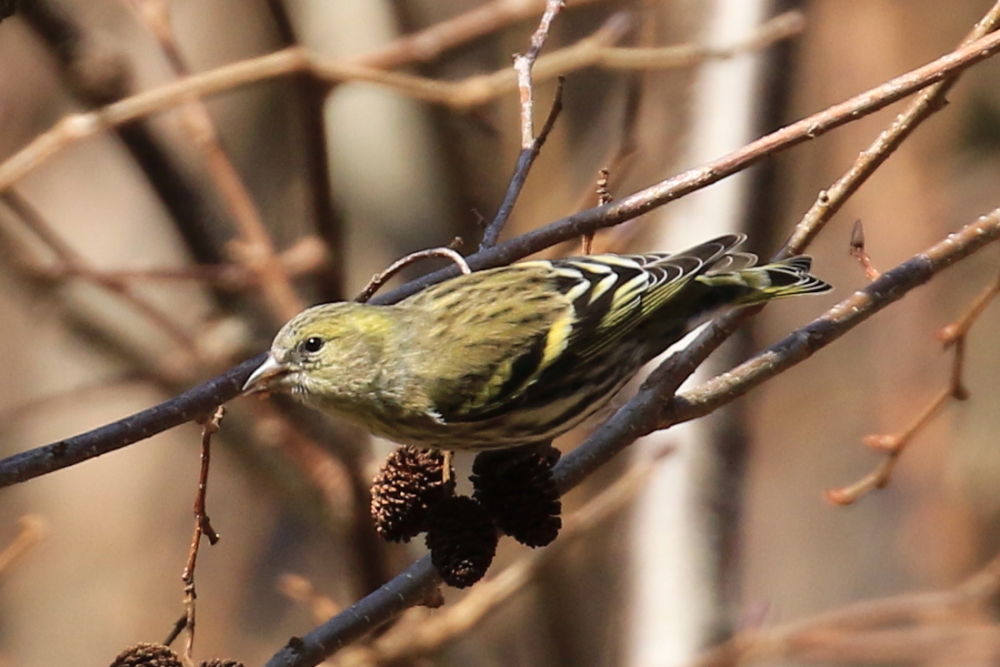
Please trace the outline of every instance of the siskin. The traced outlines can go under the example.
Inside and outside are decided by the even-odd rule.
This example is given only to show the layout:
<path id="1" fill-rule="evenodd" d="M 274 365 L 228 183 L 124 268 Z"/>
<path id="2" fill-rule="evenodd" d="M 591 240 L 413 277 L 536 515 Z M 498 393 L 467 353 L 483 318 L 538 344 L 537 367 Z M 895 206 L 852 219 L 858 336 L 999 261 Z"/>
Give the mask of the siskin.
<path id="1" fill-rule="evenodd" d="M 743 235 L 725 235 L 676 254 L 596 255 L 554 260 L 527 261 L 452 278 L 389 307 L 347 302 L 310 307 L 285 324 L 275 338 L 268 358 L 247 380 L 243 391 L 286 391 L 319 410 L 344 417 L 385 438 L 421 447 L 479 450 L 505 448 L 548 440 L 564 433 L 605 405 L 640 367 L 721 309 L 764 302 L 776 298 L 829 291 L 830 285 L 808 273 L 812 259 L 804 255 L 756 267 L 756 256 L 732 250 L 745 239 Z"/>

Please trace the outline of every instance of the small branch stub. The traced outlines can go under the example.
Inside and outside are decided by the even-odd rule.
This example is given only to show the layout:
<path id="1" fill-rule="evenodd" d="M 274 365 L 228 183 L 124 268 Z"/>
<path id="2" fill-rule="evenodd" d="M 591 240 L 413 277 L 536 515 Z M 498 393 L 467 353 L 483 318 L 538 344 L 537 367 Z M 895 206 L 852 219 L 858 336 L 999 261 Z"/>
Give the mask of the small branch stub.
<path id="1" fill-rule="evenodd" d="M 874 266 L 870 257 L 865 247 L 865 239 L 862 221 L 859 219 L 855 221 L 852 232 L 850 244 L 850 253 L 859 263 L 863 269 L 868 280 L 872 281 L 878 278 L 881 274 Z"/>
<path id="2" fill-rule="evenodd" d="M 465 259 L 457 252 L 450 247 L 438 247 L 415 252 L 405 256 L 396 261 L 383 271 L 374 275 L 363 291 L 354 300 L 358 302 L 366 302 L 390 279 L 405 267 L 420 260 L 432 257 L 443 257 L 449 259 L 458 267 L 462 274 L 471 274 L 471 269 Z"/>

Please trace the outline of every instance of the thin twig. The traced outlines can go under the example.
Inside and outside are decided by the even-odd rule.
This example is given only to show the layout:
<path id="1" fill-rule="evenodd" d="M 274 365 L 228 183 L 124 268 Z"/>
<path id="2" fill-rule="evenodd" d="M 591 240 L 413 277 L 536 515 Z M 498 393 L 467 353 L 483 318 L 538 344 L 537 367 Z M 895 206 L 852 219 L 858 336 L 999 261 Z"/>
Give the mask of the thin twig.
<path id="1" fill-rule="evenodd" d="M 535 142 L 533 119 L 533 96 L 532 69 L 548 37 L 552 22 L 558 14 L 565 6 L 564 0 L 546 0 L 546 6 L 537 28 L 531 37 L 529 49 L 523 54 L 515 54 L 514 58 L 513 67 L 516 74 L 519 94 L 521 127 L 521 150 L 529 150 Z"/>
<path id="2" fill-rule="evenodd" d="M 597 200 L 598 205 L 605 205 L 611 202 L 613 198 L 608 187 L 610 174 L 610 169 L 607 167 L 600 169 L 596 184 Z M 587 255 L 592 254 L 592 248 L 594 236 L 594 232 L 584 233 L 582 240 L 582 254 Z"/>
<path id="3" fill-rule="evenodd" d="M 696 66 L 708 60 L 724 60 L 746 52 L 760 50 L 780 41 L 796 36 L 805 29 L 806 21 L 802 12 L 793 10 L 782 13 L 769 19 L 744 38 L 725 46 L 711 47 L 695 44 L 684 44 L 662 47 L 623 48 L 609 47 L 602 50 L 599 66 L 609 69 L 636 70 L 655 70 Z"/>
<path id="4" fill-rule="evenodd" d="M 907 427 L 898 433 L 866 435 L 862 440 L 864 444 L 885 454 L 884 459 L 877 464 L 874 469 L 852 484 L 826 491 L 826 496 L 832 502 L 839 505 L 852 504 L 874 490 L 883 488 L 888 485 L 899 458 L 917 434 L 924 429 L 941 410 L 953 401 L 962 401 L 968 399 L 969 393 L 963 382 L 966 342 L 969 330 L 984 309 L 1000 292 L 1000 275 L 995 280 L 977 295 L 962 314 L 953 322 L 941 328 L 937 336 L 952 353 L 952 363 L 947 384 L 920 410 Z"/>
<path id="5" fill-rule="evenodd" d="M 986 286 L 970 303 L 965 312 L 953 322 L 941 328 L 937 334 L 937 338 L 942 342 L 945 347 L 952 345 L 965 336 L 985 309 L 1000 293 L 1000 275 L 999 273 L 992 283 Z"/>
<path id="6" fill-rule="evenodd" d="M 634 76 L 628 86 L 624 108 L 619 129 L 619 136 L 605 159 L 599 163 L 606 165 L 598 171 L 596 199 L 594 190 L 589 187 L 583 192 L 571 210 L 582 210 L 595 205 L 602 206 L 613 201 L 610 185 L 610 174 L 614 172 L 616 179 L 622 179 L 627 172 L 637 148 L 636 130 L 637 126 L 636 120 L 641 100 L 641 88 Z M 605 236 L 612 237 L 602 248 L 602 252 L 617 252 L 627 247 L 630 240 L 637 233 L 637 226 L 620 226 Z M 558 246 L 552 246 L 542 255 L 557 256 L 564 256 L 566 251 Z M 593 230 L 583 233 L 584 242 L 597 236 Z M 604 172 L 608 173 L 608 178 L 603 177 Z M 585 250 L 586 255 L 591 251 Z"/>
<path id="7" fill-rule="evenodd" d="M 206 499 L 212 437 L 219 429 L 224 413 L 224 406 L 218 406 L 210 418 L 206 419 L 203 425 L 201 443 L 201 462 L 197 492 L 194 504 L 194 513 L 195 519 L 192 539 L 182 577 L 184 585 L 185 628 L 186 638 L 182 658 L 189 667 L 194 664 L 192 656 L 196 625 L 196 602 L 195 569 L 202 536 L 206 536 L 211 544 L 216 544 L 220 538 L 212 526 L 206 510 Z"/>
<path id="8" fill-rule="evenodd" d="M 512 24 L 535 16 L 545 10 L 548 0 L 492 0 L 451 18 L 440 21 L 417 32 L 399 37 L 391 42 L 355 59 L 358 63 L 385 69 L 395 69 L 406 65 L 434 60 L 446 51 L 489 34 L 500 31 Z M 573 0 L 566 3 L 570 9 L 594 3 L 601 0 Z"/>
<path id="9" fill-rule="evenodd" d="M 530 169 L 534 161 L 538 156 L 562 109 L 562 98 L 565 80 L 560 77 L 548 115 L 539 135 L 532 140 L 529 146 L 520 151 L 514 170 L 503 199 L 494 217 L 489 224 L 485 227 L 479 249 L 484 250 L 496 245 L 502 230 L 509 218 L 526 181 Z"/>
<path id="10" fill-rule="evenodd" d="M 102 269 L 63 263 L 57 266 L 24 266 L 40 278 L 51 280 L 61 280 L 73 278 L 89 279 L 99 283 L 106 281 L 112 283 L 139 282 L 197 282 L 228 291 L 242 291 L 259 285 L 262 277 L 242 264 L 192 265 L 177 267 L 141 267 L 117 269 Z M 289 276 L 300 277 L 314 273 L 328 261 L 327 246 L 316 236 L 305 236 L 280 253 L 278 259 Z"/>
<path id="11" fill-rule="evenodd" d="M 850 253 L 859 263 L 865 273 L 866 278 L 870 281 L 878 278 L 880 273 L 875 267 L 866 248 L 863 224 L 860 219 L 855 221 L 852 231 L 850 242 Z"/>
<path id="12" fill-rule="evenodd" d="M 423 259 L 434 257 L 443 257 L 448 259 L 456 265 L 462 274 L 470 274 L 471 270 L 465 259 L 456 251 L 448 247 L 438 247 L 415 252 L 398 259 L 386 269 L 374 275 L 361 293 L 354 300 L 358 302 L 366 302 L 390 279 L 405 267 Z"/>

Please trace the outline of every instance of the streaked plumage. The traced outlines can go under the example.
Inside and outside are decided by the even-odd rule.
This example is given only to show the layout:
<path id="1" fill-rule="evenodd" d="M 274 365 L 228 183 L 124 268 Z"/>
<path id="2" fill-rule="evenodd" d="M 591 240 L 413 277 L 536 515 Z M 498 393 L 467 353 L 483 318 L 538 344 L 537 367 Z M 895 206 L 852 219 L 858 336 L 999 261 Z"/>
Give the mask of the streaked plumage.
<path id="1" fill-rule="evenodd" d="M 728 234 L 677 254 L 597 255 L 556 260 L 529 261 L 452 278 L 389 307 L 344 302 L 313 307 L 295 317 L 275 336 L 270 359 L 249 378 L 246 388 L 289 392 L 321 410 L 342 415 L 389 439 L 418 446 L 457 449 L 502 448 L 546 440 L 563 433 L 599 409 L 644 364 L 720 309 L 831 289 L 825 282 L 809 274 L 810 258 L 802 256 L 758 267 L 754 255 L 732 251 L 744 237 Z"/>

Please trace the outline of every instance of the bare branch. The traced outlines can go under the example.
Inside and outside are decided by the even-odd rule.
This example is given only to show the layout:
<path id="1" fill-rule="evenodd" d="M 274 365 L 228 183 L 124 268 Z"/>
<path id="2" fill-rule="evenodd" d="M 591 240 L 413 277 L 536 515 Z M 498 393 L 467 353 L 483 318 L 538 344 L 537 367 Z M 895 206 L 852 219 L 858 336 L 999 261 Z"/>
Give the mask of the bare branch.
<path id="1" fill-rule="evenodd" d="M 970 395 L 963 382 L 966 338 L 970 328 L 985 308 L 1000 292 L 1000 274 L 996 279 L 975 297 L 961 316 L 955 321 L 943 327 L 938 333 L 938 337 L 944 344 L 945 348 L 951 348 L 953 357 L 948 382 L 918 412 L 908 425 L 901 432 L 885 434 L 869 434 L 862 439 L 864 444 L 885 454 L 884 458 L 874 469 L 852 484 L 827 491 L 827 498 L 832 502 L 842 505 L 851 504 L 876 489 L 884 488 L 889 482 L 899 458 L 915 436 L 929 424 L 935 415 L 951 402 L 966 400 Z"/>
<path id="2" fill-rule="evenodd" d="M 360 63 L 385 69 L 395 69 L 408 64 L 431 61 L 446 51 L 485 35 L 499 31 L 514 23 L 536 16 L 546 8 L 547 0 L 495 0 L 477 6 L 463 13 L 437 23 L 412 34 L 403 36 L 355 60 Z M 591 4 L 600 0 L 572 0 L 566 3 L 569 9 Z"/>
<path id="3" fill-rule="evenodd" d="M 832 185 L 819 193 L 817 199 L 800 221 L 783 249 L 783 256 L 801 253 L 846 201 L 922 122 L 943 106 L 946 94 L 957 81 L 961 72 L 957 71 L 922 92 L 867 149 L 861 152 L 852 167 Z M 997 2 L 962 41 L 959 48 L 967 46 L 995 30 L 1000 22 L 1000 2 Z"/>
<path id="4" fill-rule="evenodd" d="M 6 486 L 66 467 L 115 450 L 210 413 L 214 408 L 238 395 L 249 374 L 266 359 L 266 354 L 262 353 L 167 401 L 119 420 L 84 433 L 40 447 L 13 455 L 0 461 L 0 486 Z"/>

